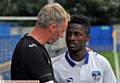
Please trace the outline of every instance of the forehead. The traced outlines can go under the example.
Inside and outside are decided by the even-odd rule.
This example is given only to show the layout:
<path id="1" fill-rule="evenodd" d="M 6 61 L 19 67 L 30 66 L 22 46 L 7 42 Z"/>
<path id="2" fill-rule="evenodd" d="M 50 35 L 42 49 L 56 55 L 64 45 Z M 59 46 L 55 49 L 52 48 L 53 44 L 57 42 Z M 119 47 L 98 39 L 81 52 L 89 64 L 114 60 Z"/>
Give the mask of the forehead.
<path id="1" fill-rule="evenodd" d="M 83 31 L 84 30 L 84 26 L 80 24 L 74 23 L 72 23 L 68 25 L 67 31 L 75 31 L 73 30 L 79 31 Z"/>

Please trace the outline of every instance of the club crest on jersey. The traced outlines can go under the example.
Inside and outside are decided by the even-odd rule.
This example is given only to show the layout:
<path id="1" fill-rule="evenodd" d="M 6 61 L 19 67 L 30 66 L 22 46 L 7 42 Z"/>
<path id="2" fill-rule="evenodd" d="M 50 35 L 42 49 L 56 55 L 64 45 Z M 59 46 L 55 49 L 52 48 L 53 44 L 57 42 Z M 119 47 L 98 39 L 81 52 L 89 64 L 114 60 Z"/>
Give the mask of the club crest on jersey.
<path id="1" fill-rule="evenodd" d="M 92 76 L 95 81 L 99 81 L 101 77 L 101 71 L 99 70 L 96 70 L 92 71 Z"/>
<path id="2" fill-rule="evenodd" d="M 73 83 L 73 79 L 74 78 L 71 77 L 67 78 L 67 83 Z"/>

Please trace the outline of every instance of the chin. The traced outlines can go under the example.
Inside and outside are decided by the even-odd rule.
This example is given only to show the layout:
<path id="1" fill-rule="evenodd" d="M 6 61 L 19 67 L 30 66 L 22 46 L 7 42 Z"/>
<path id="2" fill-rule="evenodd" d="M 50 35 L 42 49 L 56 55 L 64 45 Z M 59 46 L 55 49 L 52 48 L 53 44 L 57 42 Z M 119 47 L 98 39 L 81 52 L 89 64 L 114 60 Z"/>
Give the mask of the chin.
<path id="1" fill-rule="evenodd" d="M 83 49 L 71 48 L 69 48 L 69 51 L 73 52 L 77 52 Z"/>
<path id="2" fill-rule="evenodd" d="M 47 44 L 51 44 L 50 45 L 56 42 L 57 42 L 58 38 L 56 38 L 56 39 L 48 41 Z"/>
<path id="3" fill-rule="evenodd" d="M 49 41 L 46 43 L 51 45 L 55 42 L 57 41 Z"/>
<path id="4" fill-rule="evenodd" d="M 73 49 L 69 49 L 69 51 L 74 52 L 78 51 L 79 50 Z"/>
<path id="5" fill-rule="evenodd" d="M 47 44 L 52 45 L 54 43 L 52 42 L 47 42 Z"/>

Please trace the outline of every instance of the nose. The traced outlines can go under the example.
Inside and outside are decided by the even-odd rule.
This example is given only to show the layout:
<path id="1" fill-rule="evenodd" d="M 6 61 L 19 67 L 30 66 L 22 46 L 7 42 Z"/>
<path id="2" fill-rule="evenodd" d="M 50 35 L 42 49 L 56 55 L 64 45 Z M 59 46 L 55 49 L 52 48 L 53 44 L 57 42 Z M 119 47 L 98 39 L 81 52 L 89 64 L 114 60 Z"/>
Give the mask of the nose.
<path id="1" fill-rule="evenodd" d="M 71 34 L 70 38 L 69 36 L 70 40 L 75 40 L 76 38 L 74 34 Z"/>

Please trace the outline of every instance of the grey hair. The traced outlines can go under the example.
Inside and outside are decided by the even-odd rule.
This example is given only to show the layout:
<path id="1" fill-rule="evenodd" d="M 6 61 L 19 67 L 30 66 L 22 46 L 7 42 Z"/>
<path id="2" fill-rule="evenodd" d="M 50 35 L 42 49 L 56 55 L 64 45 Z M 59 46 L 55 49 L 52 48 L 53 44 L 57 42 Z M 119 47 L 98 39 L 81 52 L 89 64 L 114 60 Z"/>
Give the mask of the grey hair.
<path id="1" fill-rule="evenodd" d="M 69 15 L 66 11 L 60 4 L 56 3 L 50 3 L 52 4 L 48 4 L 44 6 L 38 14 L 38 18 L 36 24 L 36 26 L 41 26 L 39 27 L 45 28 L 49 26 L 47 25 L 54 23 L 58 25 L 61 24 L 66 20 L 70 21 L 68 20 L 70 20 L 70 16 Z"/>

